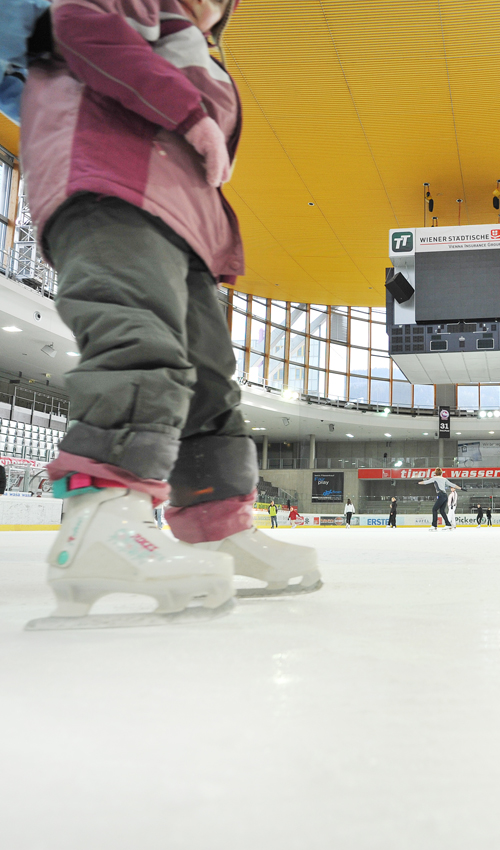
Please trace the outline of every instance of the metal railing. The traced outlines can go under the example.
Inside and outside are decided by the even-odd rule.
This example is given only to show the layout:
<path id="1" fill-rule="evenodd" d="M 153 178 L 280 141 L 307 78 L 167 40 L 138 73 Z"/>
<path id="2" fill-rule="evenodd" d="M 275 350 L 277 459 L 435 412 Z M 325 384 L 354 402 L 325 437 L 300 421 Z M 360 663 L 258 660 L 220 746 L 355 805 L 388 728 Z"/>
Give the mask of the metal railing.
<path id="1" fill-rule="evenodd" d="M 301 401 L 321 407 L 332 407 L 340 409 L 353 410 L 361 412 L 367 412 L 399 414 L 413 417 L 430 416 L 438 417 L 438 408 L 395 404 L 369 403 L 359 400 L 346 400 L 339 397 L 325 397 L 318 394 L 299 392 L 291 388 L 274 386 L 266 379 L 254 376 L 238 370 L 235 378 L 241 386 L 254 387 L 275 395 L 282 396 L 289 390 L 296 393 L 296 397 L 292 399 L 288 398 L 287 401 Z M 451 415 L 457 417 L 468 417 L 477 418 L 478 410 L 469 408 L 450 408 Z"/>
<path id="2" fill-rule="evenodd" d="M 295 458 L 276 458 L 268 457 L 268 469 L 284 470 L 305 469 L 313 468 L 322 470 L 331 469 L 343 470 L 352 469 L 383 469 L 398 468 L 395 463 L 404 468 L 428 468 L 437 464 L 439 459 L 430 457 L 390 458 L 386 459 L 374 457 L 359 457 L 346 459 L 337 457 L 321 458 L 315 458 L 314 466 L 310 467 L 309 455 Z"/>
<path id="3" fill-rule="evenodd" d="M 27 287 L 41 296 L 53 300 L 57 292 L 57 273 L 45 263 L 36 252 L 36 243 L 17 243 L 17 247 L 7 250 L 0 250 L 0 273 L 14 282 Z"/>

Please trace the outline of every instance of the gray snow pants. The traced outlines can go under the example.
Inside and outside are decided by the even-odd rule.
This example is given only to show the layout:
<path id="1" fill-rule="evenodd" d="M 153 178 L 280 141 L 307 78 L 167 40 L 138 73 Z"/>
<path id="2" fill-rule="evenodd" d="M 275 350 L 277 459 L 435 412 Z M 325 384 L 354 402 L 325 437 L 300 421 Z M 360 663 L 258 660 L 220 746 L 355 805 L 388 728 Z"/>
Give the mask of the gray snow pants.
<path id="1" fill-rule="evenodd" d="M 204 263 L 188 244 L 159 219 L 117 198 L 84 193 L 72 197 L 55 215 L 45 230 L 44 241 L 58 273 L 59 287 L 55 307 L 75 336 L 82 356 L 77 366 L 65 375 L 71 404 L 71 427 L 60 445 L 61 451 L 117 466 L 143 479 L 170 480 L 172 505 L 181 506 L 251 494 L 258 480 L 255 444 L 247 435 L 240 406 L 239 386 L 232 379 L 236 365 L 227 326 L 217 296 L 213 278 Z"/>

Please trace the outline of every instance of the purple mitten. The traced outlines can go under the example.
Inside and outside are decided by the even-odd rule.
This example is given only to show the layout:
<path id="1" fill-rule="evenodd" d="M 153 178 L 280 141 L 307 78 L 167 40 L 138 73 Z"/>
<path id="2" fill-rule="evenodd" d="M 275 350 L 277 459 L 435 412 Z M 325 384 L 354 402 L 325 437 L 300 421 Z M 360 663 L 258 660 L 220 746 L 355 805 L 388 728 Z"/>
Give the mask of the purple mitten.
<path id="1" fill-rule="evenodd" d="M 206 179 L 210 186 L 218 187 L 230 178 L 230 163 L 224 135 L 216 122 L 211 118 L 207 116 L 194 125 L 185 135 L 186 139 L 205 160 Z"/>

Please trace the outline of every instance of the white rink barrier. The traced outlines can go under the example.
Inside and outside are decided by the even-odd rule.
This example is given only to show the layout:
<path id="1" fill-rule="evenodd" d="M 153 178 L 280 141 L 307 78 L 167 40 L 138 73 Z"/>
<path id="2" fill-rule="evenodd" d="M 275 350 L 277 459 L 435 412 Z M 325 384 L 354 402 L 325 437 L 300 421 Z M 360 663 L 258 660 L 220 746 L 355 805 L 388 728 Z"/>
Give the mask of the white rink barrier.
<path id="1" fill-rule="evenodd" d="M 297 528 L 320 528 L 345 527 L 345 519 L 343 515 L 311 513 L 302 514 L 303 520 L 298 521 Z M 378 515 L 354 514 L 351 521 L 351 526 L 360 528 L 375 527 L 382 528 L 388 526 L 388 514 Z M 398 514 L 396 521 L 397 527 L 415 528 L 422 527 L 429 527 L 432 522 L 432 514 Z M 254 519 L 256 527 L 265 528 L 271 528 L 271 522 L 266 510 L 254 510 Z M 456 514 L 456 527 L 476 526 L 477 522 L 475 514 Z M 288 518 L 288 512 L 278 511 L 278 527 L 291 528 Z M 500 525 L 500 514 L 492 514 L 492 525 Z M 445 525 L 440 515 L 438 521 L 438 527 Z M 487 520 L 483 515 L 482 526 L 486 526 Z"/>
<path id="2" fill-rule="evenodd" d="M 0 531 L 23 530 L 53 530 L 60 526 L 63 501 L 49 497 L 42 498 L 30 497 L 25 493 L 15 495 L 0 495 Z"/>

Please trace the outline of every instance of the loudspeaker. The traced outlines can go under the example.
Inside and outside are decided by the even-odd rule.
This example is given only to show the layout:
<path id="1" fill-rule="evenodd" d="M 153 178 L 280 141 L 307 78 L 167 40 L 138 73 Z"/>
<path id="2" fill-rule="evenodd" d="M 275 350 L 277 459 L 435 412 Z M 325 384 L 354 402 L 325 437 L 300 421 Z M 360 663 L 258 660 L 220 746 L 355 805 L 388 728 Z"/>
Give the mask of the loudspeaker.
<path id="1" fill-rule="evenodd" d="M 333 424 L 329 424 L 329 429 L 332 433 L 334 431 L 335 427 L 335 425 Z"/>
<path id="2" fill-rule="evenodd" d="M 411 298 L 415 291 L 412 286 L 402 273 L 398 273 L 388 280 L 385 285 L 387 289 L 397 302 L 401 304 L 407 301 Z"/>

